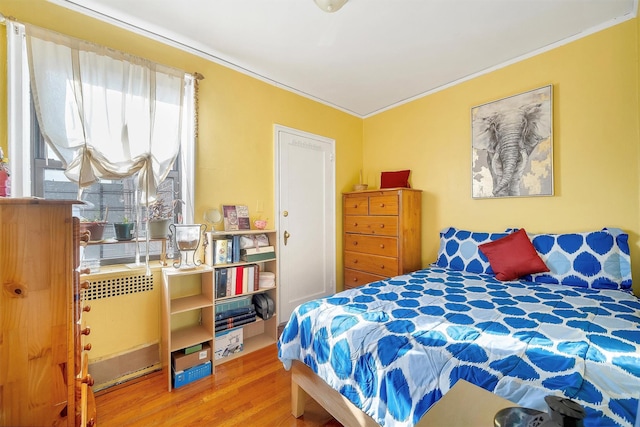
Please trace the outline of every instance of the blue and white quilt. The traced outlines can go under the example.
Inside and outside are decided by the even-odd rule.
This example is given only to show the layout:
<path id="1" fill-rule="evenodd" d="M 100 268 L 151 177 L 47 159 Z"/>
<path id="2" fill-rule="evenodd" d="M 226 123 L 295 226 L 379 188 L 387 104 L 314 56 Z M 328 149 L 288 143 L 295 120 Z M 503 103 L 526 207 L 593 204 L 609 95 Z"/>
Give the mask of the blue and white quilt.
<path id="1" fill-rule="evenodd" d="M 500 282 L 494 276 L 433 267 L 336 294 L 330 297 L 302 304 L 294 311 L 279 340 L 279 358 L 288 370 L 294 360 L 301 360 L 330 385 L 383 426 L 411 426 L 461 378 L 523 406 L 547 412 L 544 396 L 551 394 L 567 397 L 580 403 L 586 410 L 585 426 L 633 425 L 637 415 L 640 392 L 640 300 L 626 291 L 582 288 L 522 281 Z"/>

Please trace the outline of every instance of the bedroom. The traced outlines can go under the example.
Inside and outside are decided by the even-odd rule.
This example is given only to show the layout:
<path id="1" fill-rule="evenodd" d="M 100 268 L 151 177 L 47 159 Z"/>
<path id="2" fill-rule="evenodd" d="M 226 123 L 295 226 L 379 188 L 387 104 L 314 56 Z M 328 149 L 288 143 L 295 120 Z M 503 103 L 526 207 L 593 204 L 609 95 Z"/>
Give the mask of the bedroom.
<path id="1" fill-rule="evenodd" d="M 376 188 L 379 174 L 382 170 L 412 169 L 411 186 L 423 190 L 422 231 L 422 265 L 434 261 L 438 248 L 438 231 L 450 225 L 479 230 L 502 230 L 506 227 L 524 227 L 533 232 L 582 231 L 604 226 L 617 226 L 629 232 L 634 276 L 640 275 L 640 150 L 638 105 L 640 24 L 636 18 L 544 53 L 368 118 L 361 119 L 299 96 L 200 58 L 44 2 L 35 7 L 24 1 L 3 1 L 1 12 L 21 20 L 110 46 L 189 70 L 197 70 L 207 77 L 200 102 L 201 140 L 219 141 L 199 147 L 199 159 L 222 157 L 232 160 L 225 165 L 199 162 L 195 180 L 216 183 L 215 195 L 204 186 L 196 187 L 196 217 L 201 217 L 205 208 L 233 199 L 238 192 L 249 202 L 273 193 L 273 170 L 260 167 L 272 154 L 272 125 L 277 123 L 333 138 L 337 141 L 336 194 L 350 190 L 362 168 L 370 185 Z M 554 84 L 554 197 L 493 200 L 472 200 L 470 188 L 469 111 L 470 107 L 548 84 Z M 338 272 L 342 269 L 341 235 L 338 230 L 336 261 Z M 1 129 L 6 129 L 6 104 L 4 100 L 0 105 Z M 270 213 L 274 208 L 270 197 L 266 197 L 264 209 Z M 337 276 L 337 288 L 342 289 L 342 276 Z M 5 67 L 1 67 L 0 76 L 5 81 Z M 338 214 L 337 229 L 341 231 L 341 218 Z M 2 42 L 3 64 L 6 59 Z"/>

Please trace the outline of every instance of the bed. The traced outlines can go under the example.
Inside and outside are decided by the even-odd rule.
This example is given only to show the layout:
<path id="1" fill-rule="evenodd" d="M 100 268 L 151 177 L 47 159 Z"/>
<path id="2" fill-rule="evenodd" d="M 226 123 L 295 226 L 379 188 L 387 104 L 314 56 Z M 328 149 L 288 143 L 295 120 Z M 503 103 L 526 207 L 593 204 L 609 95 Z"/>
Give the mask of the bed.
<path id="1" fill-rule="evenodd" d="M 584 426 L 622 425 L 634 426 L 640 399 L 640 301 L 631 292 L 628 236 L 620 230 L 608 229 L 582 233 L 532 235 L 521 229 L 494 234 L 449 228 L 440 232 L 440 248 L 437 261 L 426 269 L 376 282 L 298 306 L 278 339 L 279 357 L 286 369 L 292 369 L 293 413 L 301 416 L 300 388 L 318 400 L 328 411 L 348 425 L 418 426 L 422 417 L 460 378 L 522 406 L 547 412 L 544 396 L 557 395 L 573 399 L 585 408 Z M 523 248 L 528 244 L 542 263 L 534 268 L 514 264 L 513 258 L 522 259 L 532 254 Z"/>

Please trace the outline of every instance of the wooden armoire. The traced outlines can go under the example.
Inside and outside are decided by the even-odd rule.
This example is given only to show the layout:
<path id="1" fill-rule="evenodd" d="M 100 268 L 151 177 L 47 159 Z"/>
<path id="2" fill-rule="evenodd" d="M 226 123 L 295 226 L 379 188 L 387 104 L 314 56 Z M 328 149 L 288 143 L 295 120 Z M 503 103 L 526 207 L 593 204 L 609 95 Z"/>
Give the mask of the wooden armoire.
<path id="1" fill-rule="evenodd" d="M 80 241 L 78 219 L 72 216 L 72 207 L 75 201 L 59 201 L 30 198 L 0 198 L 0 426 L 63 426 L 96 425 L 95 403 L 91 389 L 92 379 L 87 373 L 87 354 L 90 344 L 82 342 L 91 331 L 82 322 L 82 313 L 91 309 L 82 303 L 79 263 Z"/>

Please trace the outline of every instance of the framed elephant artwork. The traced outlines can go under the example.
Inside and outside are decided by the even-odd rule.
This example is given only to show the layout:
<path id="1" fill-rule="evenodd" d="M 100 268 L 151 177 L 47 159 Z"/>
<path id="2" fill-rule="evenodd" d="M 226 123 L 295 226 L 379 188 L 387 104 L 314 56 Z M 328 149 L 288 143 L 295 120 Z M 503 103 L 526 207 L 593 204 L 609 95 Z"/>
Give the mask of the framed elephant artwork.
<path id="1" fill-rule="evenodd" d="M 553 133 L 552 120 L 552 86 L 550 85 L 471 108 L 472 136 L 472 198 L 481 198 L 545 196 L 553 196 L 553 169 L 552 146 Z"/>

